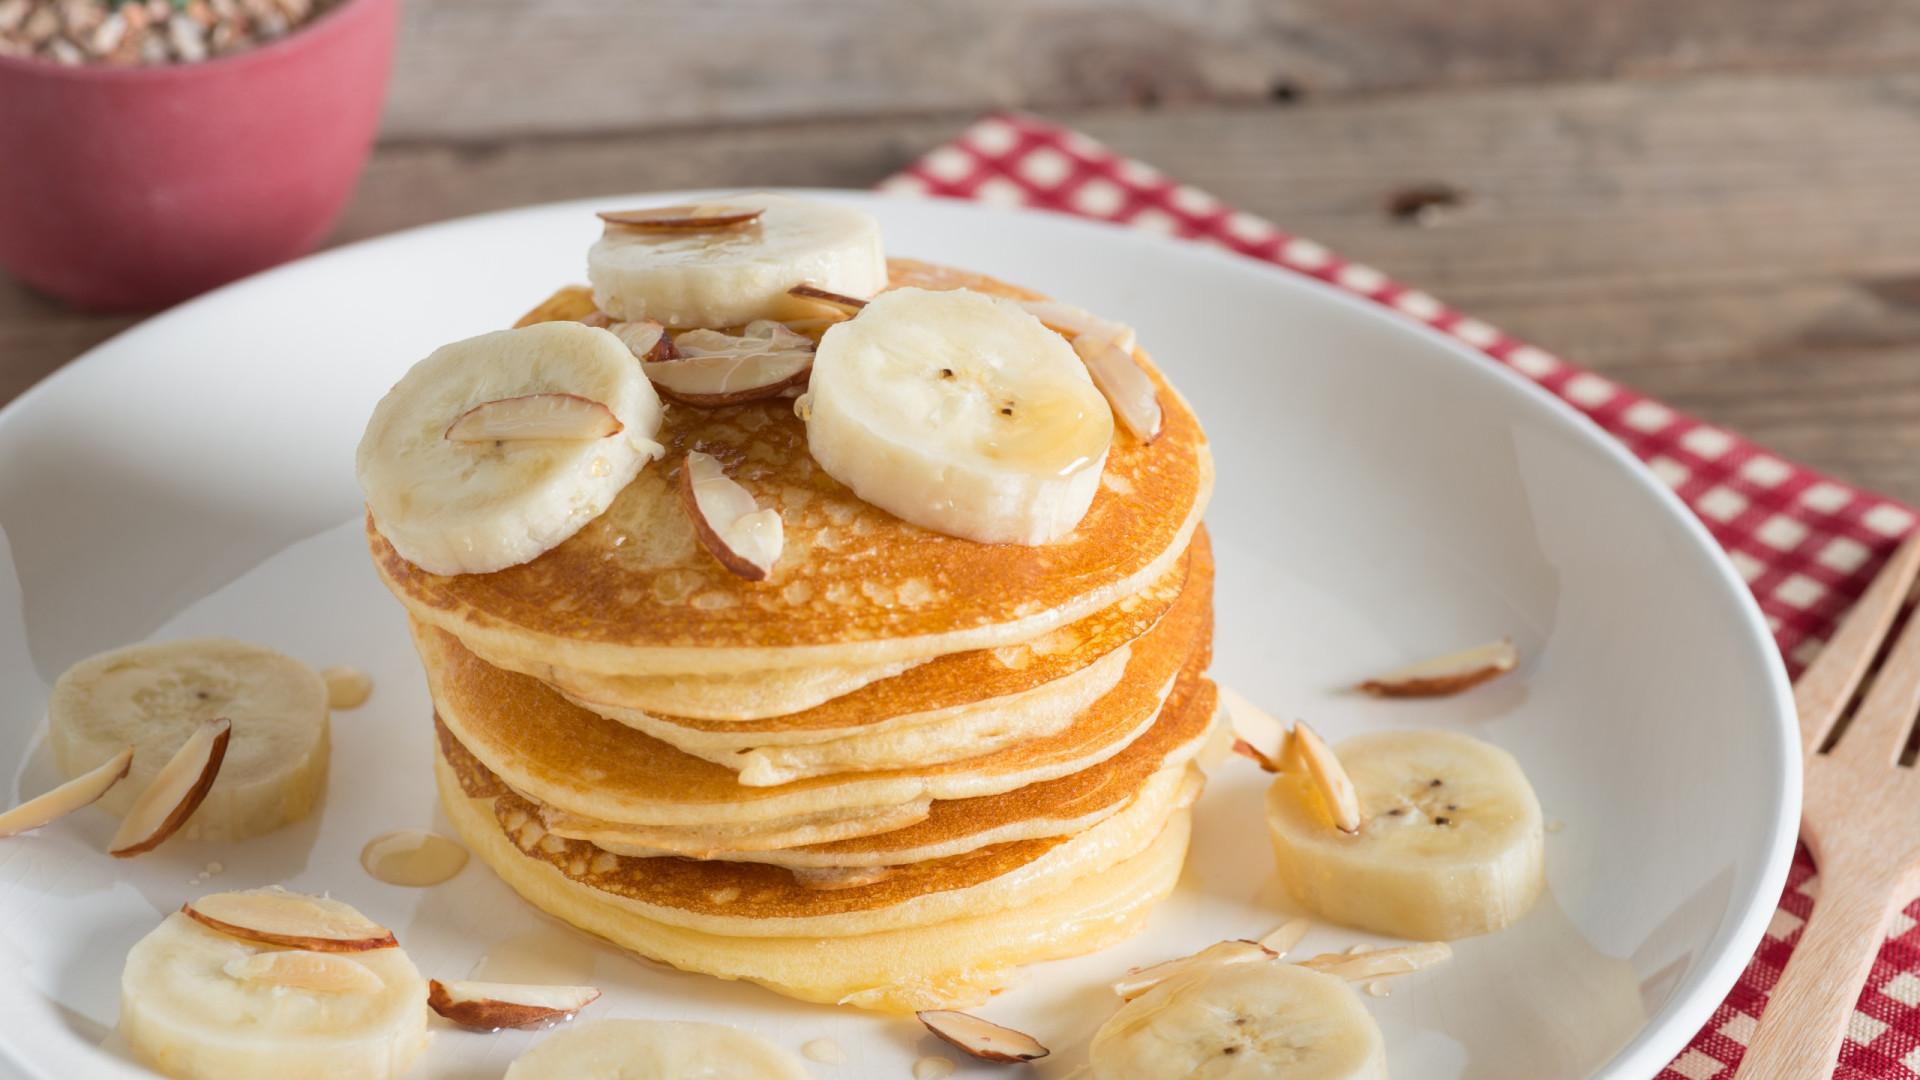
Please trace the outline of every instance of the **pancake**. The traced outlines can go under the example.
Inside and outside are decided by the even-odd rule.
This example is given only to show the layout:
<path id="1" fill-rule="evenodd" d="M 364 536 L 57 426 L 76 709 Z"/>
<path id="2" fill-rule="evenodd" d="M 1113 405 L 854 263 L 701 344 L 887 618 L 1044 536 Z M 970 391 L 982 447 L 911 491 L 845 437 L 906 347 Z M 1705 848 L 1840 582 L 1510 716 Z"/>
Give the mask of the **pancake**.
<path id="1" fill-rule="evenodd" d="M 475 855 L 527 901 L 556 917 L 617 946 L 686 970 L 751 981 L 801 1000 L 897 1012 L 974 1006 L 1018 981 L 1017 965 L 1084 954 L 1130 936 L 1143 925 L 1153 906 L 1170 893 L 1179 877 L 1191 825 L 1188 811 L 1174 812 L 1157 839 L 1138 855 L 1071 883 L 1071 887 L 1029 904 L 927 926 L 845 937 L 727 937 L 664 924 L 629 910 L 616 898 L 576 879 L 552 863 L 528 857 L 510 843 L 494 814 L 493 799 L 466 797 L 444 762 L 436 761 L 441 797 L 451 824 Z"/>
<path id="2" fill-rule="evenodd" d="M 516 790 L 556 810 L 601 821 L 640 825 L 703 826 L 773 821 L 834 810 L 894 806 L 922 798 L 957 799 L 996 794 L 1081 771 L 1114 756 L 1150 727 L 1177 675 L 1211 624 L 1210 603 L 1178 607 L 1135 642 L 1122 680 L 1062 732 L 978 757 L 911 768 L 812 777 L 773 787 L 744 787 L 731 770 L 688 754 L 646 734 L 579 707 L 539 681 L 486 664 L 444 631 L 418 625 L 415 639 L 439 716 L 457 739 Z"/>
<path id="3" fill-rule="evenodd" d="M 1046 546 L 974 543 L 916 527 L 864 502 L 816 466 L 806 449 L 806 428 L 784 399 L 718 409 L 671 408 L 658 436 L 668 457 L 642 471 L 605 512 L 571 538 L 528 563 L 489 574 L 432 575 L 401 558 L 367 519 L 368 542 L 380 576 L 415 618 L 454 634 L 516 670 L 568 669 L 617 675 L 724 674 L 799 667 L 869 667 L 1030 641 L 1134 594 L 1162 575 L 1184 549 L 1210 493 L 1213 469 L 1205 438 L 1189 407 L 1140 354 L 1161 395 L 1163 431 L 1150 445 L 1116 435 L 1092 506 L 1072 533 Z M 779 510 L 786 540 L 782 558 L 766 581 L 749 582 L 724 570 L 698 543 L 674 485 L 679 461 L 694 448 L 712 454 L 761 506 Z M 1005 295 L 1032 295 L 986 278 L 944 272 L 923 278 Z"/>
<path id="4" fill-rule="evenodd" d="M 1191 665 L 1181 676 L 1154 726 L 1119 754 L 1089 769 L 998 795 L 932 802 L 915 822 L 846 838 L 747 850 L 684 844 L 670 847 L 647 843 L 647 832 L 542 811 L 542 824 L 564 838 L 585 840 L 618 854 L 691 856 L 696 858 L 762 862 L 791 867 L 826 868 L 893 866 L 946 857 L 997 843 L 1071 834 L 1091 826 L 1117 810 L 1156 776 L 1193 761 L 1207 738 L 1217 708 L 1215 687 Z M 444 732 L 440 746 L 449 760 L 461 760 L 468 753 Z M 471 795 L 501 793 L 482 788 L 469 789 Z"/>
<path id="5" fill-rule="evenodd" d="M 1181 604 L 1196 610 L 1211 606 L 1212 556 L 1203 527 L 1177 566 L 1144 592 L 1023 645 L 950 654 L 802 713 L 756 721 L 708 721 L 652 716 L 579 699 L 564 686 L 557 687 L 574 703 L 633 727 L 693 755 L 738 771 L 741 784 L 767 786 L 834 772 L 896 769 L 975 757 L 1060 732 L 1118 683 L 1131 656 L 1131 645 Z"/>
<path id="6" fill-rule="evenodd" d="M 731 937 L 844 937 L 936 923 L 1029 903 L 1140 852 L 1156 838 L 1171 814 L 1191 804 L 1205 783 L 1199 769 L 1184 765 L 1159 772 L 1116 812 L 1077 834 L 995 844 L 952 856 L 894 868 L 842 887 L 813 887 L 787 867 L 756 863 L 615 855 L 587 841 L 563 839 L 540 825 L 537 805 L 510 791 L 492 797 L 494 827 L 521 856 L 546 863 L 616 902 L 624 909 L 659 923 Z M 444 780 L 460 790 L 489 790 L 485 777 L 473 778 L 470 770 L 483 767 L 470 757 L 457 762 L 443 751 L 436 761 Z"/>

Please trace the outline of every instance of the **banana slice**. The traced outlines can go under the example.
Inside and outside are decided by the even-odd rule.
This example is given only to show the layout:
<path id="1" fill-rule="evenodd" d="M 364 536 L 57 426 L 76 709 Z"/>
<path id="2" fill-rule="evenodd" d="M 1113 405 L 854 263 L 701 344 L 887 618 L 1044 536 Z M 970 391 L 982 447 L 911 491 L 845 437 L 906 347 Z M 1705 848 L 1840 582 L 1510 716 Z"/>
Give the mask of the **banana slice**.
<path id="1" fill-rule="evenodd" d="M 646 463 L 665 451 L 654 439 L 663 418 L 659 399 L 623 341 L 608 331 L 567 322 L 545 322 L 519 329 L 488 333 L 440 348 L 411 369 L 376 406 L 356 455 L 356 474 L 375 525 L 402 556 L 433 574 L 486 573 L 527 562 L 568 538 L 603 511 Z"/>
<path id="2" fill-rule="evenodd" d="M 1282 773 L 1268 791 L 1267 819 L 1283 882 L 1296 901 L 1333 922 L 1411 939 L 1452 940 L 1501 929 L 1524 915 L 1544 886 L 1544 829 L 1540 806 L 1518 763 L 1506 751 L 1464 735 L 1439 730 L 1365 734 L 1343 742 L 1335 752 L 1358 796 L 1361 824 L 1353 835 L 1337 831 L 1312 776 L 1301 771 Z"/>
<path id="3" fill-rule="evenodd" d="M 427 1045 L 427 985 L 402 949 L 392 948 L 352 954 L 290 950 L 228 936 L 175 912 L 130 950 L 123 973 L 120 1028 L 132 1050 L 150 1067 L 177 1080 L 387 1080 L 399 1077 Z"/>
<path id="4" fill-rule="evenodd" d="M 599 308 L 618 321 L 654 319 L 673 329 L 739 326 L 758 319 L 783 319 L 817 314 L 817 305 L 787 293 L 801 284 L 855 296 L 869 296 L 884 288 L 888 280 L 879 224 L 871 215 L 848 207 L 758 192 L 732 196 L 705 206 L 707 227 L 660 229 L 610 223 L 588 254 L 589 276 Z M 726 221 L 734 210 L 760 210 L 751 220 Z"/>
<path id="5" fill-rule="evenodd" d="M 903 288 L 877 296 L 858 316 L 826 331 L 816 352 L 809 392 L 796 403 L 807 424 L 809 449 L 821 467 L 864 499 L 912 523 L 959 538 L 985 542 L 1044 544 L 1073 531 L 1094 498 L 1113 433 L 1113 414 L 1070 345 L 1013 302 L 965 290 L 937 291 Z"/>
<path id="6" fill-rule="evenodd" d="M 718 1023 L 635 1020 L 600 1020 L 559 1032 L 520 1056 L 507 1069 L 504 1080 L 716 1080 L 813 1080 L 798 1056 L 752 1033 Z"/>
<path id="7" fill-rule="evenodd" d="M 127 778 L 105 791 L 96 805 L 124 817 L 174 755 L 205 722 L 223 717 L 232 721 L 227 746 L 212 788 L 176 835 L 197 841 L 238 841 L 263 834 L 310 815 L 325 789 L 330 751 L 327 685 L 307 664 L 260 646 L 228 639 L 189 639 L 132 646 L 95 656 L 72 667 L 57 681 L 49 701 L 50 749 L 62 773 L 74 778 L 102 765 L 131 744 L 136 750 Z"/>
<path id="8" fill-rule="evenodd" d="M 1170 1080 L 1193 1077 L 1221 1080 L 1285 1077 L 1289 1080 L 1387 1080 L 1384 1047 L 1377 1025 L 1345 980 L 1268 958 L 1265 962 L 1207 965 L 1170 978 L 1123 1006 L 1094 1036 L 1088 1053 L 1095 1080 Z"/>

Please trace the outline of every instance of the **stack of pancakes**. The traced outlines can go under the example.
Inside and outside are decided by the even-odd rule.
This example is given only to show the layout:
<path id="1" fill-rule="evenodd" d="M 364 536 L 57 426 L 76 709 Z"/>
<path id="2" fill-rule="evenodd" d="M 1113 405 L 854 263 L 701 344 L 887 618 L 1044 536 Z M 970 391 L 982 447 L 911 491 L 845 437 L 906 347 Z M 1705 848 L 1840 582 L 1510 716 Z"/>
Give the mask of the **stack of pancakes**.
<path id="1" fill-rule="evenodd" d="M 672 406 L 659 437 L 669 450 L 580 533 L 531 562 L 487 575 L 434 576 L 405 561 L 368 522 L 368 540 L 382 578 L 408 609 L 437 712 L 439 790 L 452 823 L 480 857 L 535 906 L 618 945 L 689 970 L 754 981 L 799 998 L 898 1011 L 974 1004 L 1008 983 L 1017 964 L 1087 952 L 1132 933 L 1177 879 L 1202 778 L 1192 761 L 1210 731 L 1211 556 L 1199 519 L 1213 479 L 1205 438 L 1184 401 L 1155 373 L 1166 421 L 1151 445 L 1117 429 L 1098 496 L 1074 533 L 1048 546 L 988 545 L 936 535 L 863 502 L 812 463 L 804 426 L 784 399 L 713 409 Z M 731 575 L 700 546 L 676 489 L 682 457 L 695 449 L 718 456 L 732 477 L 783 517 L 785 551 L 765 582 Z M 991 280 L 894 260 L 893 283 L 1038 298 Z"/>

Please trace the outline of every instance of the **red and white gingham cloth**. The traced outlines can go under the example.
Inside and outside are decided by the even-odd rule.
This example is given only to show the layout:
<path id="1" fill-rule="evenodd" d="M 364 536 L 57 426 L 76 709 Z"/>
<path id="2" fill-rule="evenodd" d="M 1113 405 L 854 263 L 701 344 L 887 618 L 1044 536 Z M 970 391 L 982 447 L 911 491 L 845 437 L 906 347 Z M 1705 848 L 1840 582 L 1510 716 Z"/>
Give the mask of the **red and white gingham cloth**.
<path id="1" fill-rule="evenodd" d="M 1168 177 L 1140 162 L 1121 157 L 1088 137 L 1027 114 L 1001 113 L 982 118 L 958 137 L 879 185 L 880 190 L 1036 207 L 1119 223 L 1212 244 L 1323 280 L 1428 323 L 1529 377 L 1582 411 L 1629 448 L 1699 516 L 1752 589 L 1791 671 L 1797 676 L 1916 519 L 1913 511 L 1889 500 L 1822 476 L 1450 309 L 1431 297 Z M 1851 1021 L 1835 1076 L 1849 1080 L 1920 1080 L 1920 900 L 1896 917 Z M 1658 1080 L 1729 1080 L 1813 904 L 1814 869 L 1804 845 L 1797 850 L 1785 893 L 1758 952 L 1727 999 Z"/>

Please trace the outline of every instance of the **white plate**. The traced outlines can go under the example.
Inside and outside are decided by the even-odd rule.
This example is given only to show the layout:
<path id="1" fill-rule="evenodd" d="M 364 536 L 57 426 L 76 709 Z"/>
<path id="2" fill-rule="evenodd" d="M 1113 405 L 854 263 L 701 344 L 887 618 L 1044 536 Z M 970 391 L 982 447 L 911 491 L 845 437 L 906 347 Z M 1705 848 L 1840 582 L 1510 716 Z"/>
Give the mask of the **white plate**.
<path id="1" fill-rule="evenodd" d="M 1495 741 L 1520 757 L 1558 831 L 1548 838 L 1550 895 L 1520 927 L 1459 945 L 1457 959 L 1372 998 L 1396 1079 L 1652 1077 L 1705 1021 L 1753 952 L 1781 891 L 1798 813 L 1798 750 L 1787 683 L 1760 615 L 1712 541 L 1675 499 L 1600 431 L 1540 390 L 1439 333 L 1322 284 L 1211 249 L 1057 216 L 832 192 L 881 216 L 892 251 L 992 273 L 1129 321 L 1192 402 L 1213 439 L 1220 479 L 1208 518 L 1219 554 L 1217 677 L 1282 716 L 1305 716 L 1332 739 L 1380 727 L 1448 726 Z M 0 523 L 16 575 L 0 573 L 0 765 L 25 795 L 56 782 L 41 739 L 47 685 L 74 660 L 143 638 L 219 633 L 263 642 L 318 665 L 357 664 L 376 679 L 370 704 L 336 716 L 331 796 L 319 818 L 236 847 L 179 842 L 127 863 L 101 853 L 113 820 L 94 809 L 0 846 L 0 1061 L 26 1077 L 141 1076 L 113 1031 L 123 953 L 165 913 L 206 890 L 272 884 L 342 896 L 393 928 L 427 975 L 460 978 L 488 959 L 496 977 L 544 956 L 549 974 L 606 988 L 585 1015 L 708 1019 L 750 1027 L 788 1047 L 830 1036 L 852 1056 L 819 1076 L 902 1077 L 921 1054 L 957 1055 L 910 1020 L 793 1002 L 753 986 L 664 971 L 551 926 L 475 862 L 450 884 L 417 891 L 375 883 L 357 865 L 360 846 L 381 831 L 440 823 L 430 776 L 429 702 L 396 605 L 377 584 L 361 545 L 351 456 L 371 405 L 410 364 L 439 344 L 507 324 L 560 283 L 581 279 L 595 209 L 652 200 L 630 197 L 528 209 L 448 223 L 330 252 L 248 280 L 157 317 L 97 349 L 0 412 Z M 1294 912 L 1275 880 L 1259 809 L 1265 776 L 1236 759 L 1214 771 L 1181 887 L 1137 938 L 1090 957 L 1046 965 L 981 1011 L 1053 1046 L 1040 1075 L 1068 1074 L 1114 1001 L 1103 985 L 1127 968 L 1267 931 Z M 1519 675 L 1454 700 L 1380 703 L 1341 689 L 1368 674 L 1504 634 L 1516 637 L 1526 658 Z M 494 1078 L 539 1034 L 447 1031 L 410 1078 Z M 1319 925 L 1302 948 L 1307 954 L 1379 939 Z"/>

